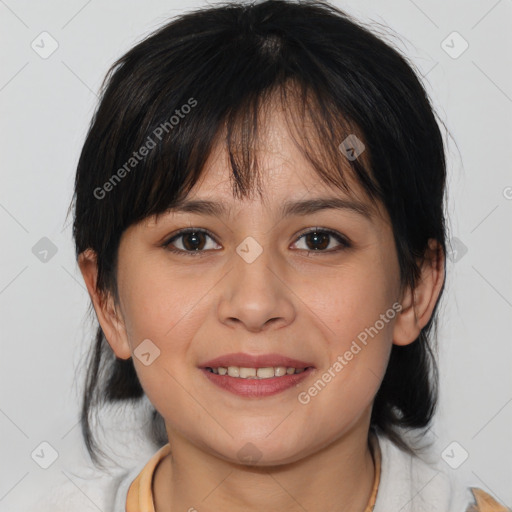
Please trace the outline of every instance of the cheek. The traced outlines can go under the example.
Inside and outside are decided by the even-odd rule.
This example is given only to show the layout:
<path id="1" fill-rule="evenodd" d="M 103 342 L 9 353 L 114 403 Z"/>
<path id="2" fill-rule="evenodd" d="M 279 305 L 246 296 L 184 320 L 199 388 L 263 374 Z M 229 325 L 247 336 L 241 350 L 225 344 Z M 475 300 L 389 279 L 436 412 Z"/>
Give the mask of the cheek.
<path id="1" fill-rule="evenodd" d="M 170 275 L 169 270 L 159 265 L 139 266 L 130 273 L 128 266 L 120 280 L 120 294 L 123 299 L 122 304 L 126 330 L 136 370 L 143 387 L 151 399 L 154 392 L 158 393 L 161 386 L 172 387 L 174 382 L 171 375 L 178 376 L 188 363 L 186 359 L 195 331 L 201 323 L 201 316 L 205 314 L 204 307 L 205 301 L 201 301 L 205 289 L 197 279 L 186 279 L 175 274 Z M 155 361 L 145 366 L 144 360 L 137 357 L 143 346 L 147 346 L 151 355 L 148 359 Z"/>
<path id="2" fill-rule="evenodd" d="M 338 299 L 322 305 L 315 313 L 323 321 L 316 323 L 323 334 L 326 355 L 325 366 L 320 369 L 314 382 L 299 397 L 299 402 L 305 406 L 309 417 L 321 419 L 323 431 L 334 435 L 349 428 L 354 424 L 368 411 L 380 386 L 386 370 L 392 345 L 392 335 L 396 312 L 392 307 L 393 302 L 383 288 L 379 289 L 382 283 L 374 280 L 369 273 L 365 279 L 359 278 L 354 274 L 353 278 L 330 283 L 329 297 Z"/>
<path id="3" fill-rule="evenodd" d="M 392 319 L 396 316 L 392 306 L 397 297 L 397 290 L 398 276 L 393 268 L 374 258 L 365 258 L 323 273 L 312 276 L 303 286 L 301 293 L 305 303 L 308 307 L 321 321 L 322 328 L 331 344 L 339 349 L 346 347 L 346 342 L 356 338 L 359 334 L 372 327 L 378 321 L 377 329 L 382 332 L 382 338 L 391 338 Z M 380 319 L 388 310 L 388 314 L 383 324 Z"/>
<path id="4" fill-rule="evenodd" d="M 346 416 L 356 418 L 363 408 L 372 401 L 379 387 L 386 370 L 392 345 L 393 327 L 397 315 L 396 306 L 398 275 L 392 260 L 384 263 L 383 258 L 373 258 L 372 261 L 358 261 L 338 269 L 321 279 L 312 279 L 309 288 L 306 304 L 315 315 L 311 316 L 320 320 L 317 324 L 323 335 L 327 352 L 326 365 L 318 374 L 319 383 L 304 396 L 303 402 L 310 400 L 313 409 L 337 403 Z M 333 414 L 327 421 L 332 421 L 334 426 L 341 418 Z"/>
<path id="5" fill-rule="evenodd" d="M 128 267 L 124 273 L 125 278 L 121 280 L 122 284 L 123 308 L 128 335 L 133 349 L 145 338 L 158 340 L 162 342 L 168 337 L 172 337 L 172 333 L 186 325 L 189 318 L 193 317 L 199 303 L 201 286 L 198 279 L 190 279 L 186 280 L 175 273 L 171 274 L 165 266 L 153 264 L 135 266 L 130 273 Z"/>

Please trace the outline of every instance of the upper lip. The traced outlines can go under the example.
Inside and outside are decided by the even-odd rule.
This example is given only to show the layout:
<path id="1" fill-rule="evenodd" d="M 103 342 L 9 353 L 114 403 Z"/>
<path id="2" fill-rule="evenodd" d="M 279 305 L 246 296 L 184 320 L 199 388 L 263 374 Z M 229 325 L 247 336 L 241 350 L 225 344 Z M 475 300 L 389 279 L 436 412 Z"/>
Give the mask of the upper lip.
<path id="1" fill-rule="evenodd" d="M 278 367 L 280 366 L 298 368 L 305 368 L 313 365 L 312 363 L 298 360 L 297 359 L 274 353 L 254 355 L 246 353 L 239 352 L 235 353 L 225 354 L 202 363 L 198 366 L 204 368 L 208 367 L 213 368 L 234 366 L 251 368 Z"/>

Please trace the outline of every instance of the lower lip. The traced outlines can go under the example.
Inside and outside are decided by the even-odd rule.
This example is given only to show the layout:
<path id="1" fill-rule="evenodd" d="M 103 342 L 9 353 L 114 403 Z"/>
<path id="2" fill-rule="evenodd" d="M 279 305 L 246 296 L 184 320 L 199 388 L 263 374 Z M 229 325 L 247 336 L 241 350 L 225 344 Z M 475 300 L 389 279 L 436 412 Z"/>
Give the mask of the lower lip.
<path id="1" fill-rule="evenodd" d="M 247 397 L 255 397 L 257 398 L 271 396 L 277 394 L 297 385 L 309 376 L 312 372 L 314 368 L 310 367 L 300 373 L 264 379 L 245 379 L 216 374 L 209 371 L 203 368 L 200 369 L 211 382 L 224 389 L 240 396 Z"/>

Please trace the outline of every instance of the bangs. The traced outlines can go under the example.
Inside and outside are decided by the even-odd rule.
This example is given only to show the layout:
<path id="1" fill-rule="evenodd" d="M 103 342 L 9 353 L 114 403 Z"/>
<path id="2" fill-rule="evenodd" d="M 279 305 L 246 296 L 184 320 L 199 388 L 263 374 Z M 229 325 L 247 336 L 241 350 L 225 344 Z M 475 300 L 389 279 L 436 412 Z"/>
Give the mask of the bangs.
<path id="1" fill-rule="evenodd" d="M 371 200 L 378 198 L 378 185 L 371 174 L 370 154 L 366 149 L 357 157 L 347 158 L 347 153 L 339 144 L 353 136 L 365 149 L 368 142 L 355 124 L 348 122 L 333 103 L 325 104 L 325 94 L 316 95 L 306 84 L 289 80 L 262 91 L 250 90 L 246 96 L 241 98 L 239 104 L 225 113 L 223 118 L 219 115 L 211 120 L 200 118 L 201 126 L 211 126 L 212 130 L 205 130 L 198 126 L 192 128 L 190 144 L 184 144 L 187 127 L 183 124 L 182 131 L 162 140 L 161 157 L 154 169 L 146 169 L 152 175 L 151 182 L 156 185 L 150 190 L 138 188 L 133 204 L 146 204 L 148 209 L 142 215 L 158 215 L 173 207 L 185 198 L 204 173 L 208 158 L 217 147 L 225 148 L 233 196 L 238 199 L 249 198 L 256 192 L 263 198 L 263 169 L 259 155 L 265 156 L 264 133 L 272 124 L 276 112 L 283 111 L 289 137 L 323 183 L 338 188 L 351 196 L 349 181 L 356 181 Z M 184 170 L 179 186 L 179 193 L 173 192 L 176 188 L 175 175 L 178 169 Z M 180 154 L 182 162 L 169 166 L 169 161 Z M 205 111 L 211 111 L 208 105 Z"/>
<path id="2" fill-rule="evenodd" d="M 251 41 L 227 62 L 224 51 L 216 49 L 210 59 L 205 56 L 203 67 L 183 70 L 180 88 L 176 89 L 175 80 L 151 81 L 144 68 L 130 71 L 140 74 L 134 82 L 144 87 L 144 94 L 134 90 L 136 99 L 115 105 L 111 115 L 121 119 L 124 131 L 123 137 L 109 125 L 97 154 L 111 155 L 113 163 L 97 162 L 104 172 L 95 172 L 98 181 L 93 186 L 103 188 L 109 180 L 112 185 L 104 201 L 109 201 L 114 230 L 121 231 L 145 218 L 163 213 L 184 199 L 201 177 L 208 157 L 217 146 L 226 147 L 234 198 L 249 197 L 256 190 L 261 194 L 262 170 L 258 164 L 258 144 L 263 129 L 270 124 L 277 108 L 284 112 L 289 134 L 296 146 L 324 183 L 338 188 L 350 195 L 349 178 L 359 184 L 371 201 L 380 198 L 379 187 L 371 171 L 371 144 L 350 114 L 350 94 L 344 94 L 338 78 L 337 91 L 331 86 L 324 70 L 304 55 L 291 59 L 282 40 L 275 36 L 261 37 L 256 41 Z M 127 80 L 130 58 L 129 54 L 112 68 L 113 77 L 105 94 Z M 364 149 L 357 157 L 349 158 L 343 144 L 346 140 L 359 142 Z M 163 71 L 175 69 L 169 55 L 161 55 Z M 299 67 L 290 66 L 290 61 L 300 63 Z M 122 179 L 116 178 L 122 168 Z"/>

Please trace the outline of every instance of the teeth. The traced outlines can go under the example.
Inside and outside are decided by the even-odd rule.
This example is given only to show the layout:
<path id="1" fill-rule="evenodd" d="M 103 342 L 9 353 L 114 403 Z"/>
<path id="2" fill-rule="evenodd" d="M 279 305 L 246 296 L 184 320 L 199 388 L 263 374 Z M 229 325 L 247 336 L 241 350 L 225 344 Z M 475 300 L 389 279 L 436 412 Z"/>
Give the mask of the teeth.
<path id="1" fill-rule="evenodd" d="M 256 377 L 257 372 L 255 368 L 245 368 L 241 367 L 240 369 L 239 367 L 239 375 L 237 375 L 241 378 Z M 229 369 L 228 367 L 228 375 L 229 373 L 230 367 Z"/>
<path id="2" fill-rule="evenodd" d="M 275 376 L 281 376 L 281 370 L 283 367 L 276 368 L 270 367 L 266 367 L 264 368 L 258 368 L 256 374 L 258 378 L 271 378 Z M 286 369 L 285 367 L 285 371 L 286 373 Z"/>
<path id="3" fill-rule="evenodd" d="M 220 375 L 226 375 L 237 378 L 250 379 L 264 379 L 294 374 L 302 373 L 306 368 L 297 368 L 281 366 L 277 367 L 252 368 L 244 367 L 230 366 L 228 367 L 208 368 L 210 372 Z"/>
<path id="4" fill-rule="evenodd" d="M 229 366 L 227 370 L 228 375 L 232 377 L 240 377 L 240 368 L 238 367 L 233 366 Z"/>

